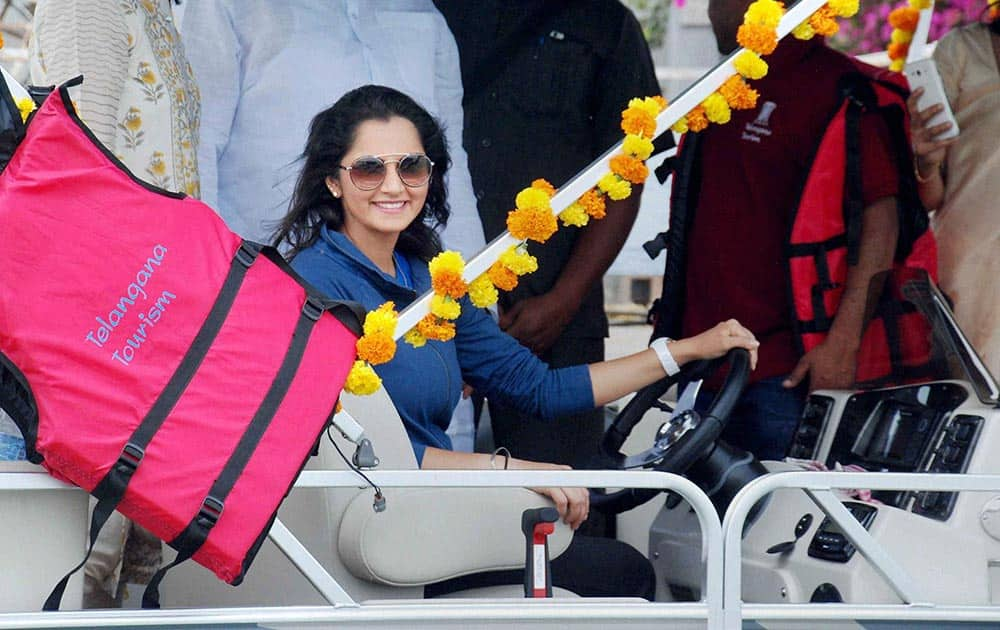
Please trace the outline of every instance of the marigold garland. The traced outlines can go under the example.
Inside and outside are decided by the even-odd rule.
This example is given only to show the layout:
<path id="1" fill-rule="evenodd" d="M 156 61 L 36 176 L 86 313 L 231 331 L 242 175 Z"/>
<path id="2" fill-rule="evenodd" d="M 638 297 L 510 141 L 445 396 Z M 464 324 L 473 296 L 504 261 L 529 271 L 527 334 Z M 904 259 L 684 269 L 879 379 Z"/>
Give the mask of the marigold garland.
<path id="1" fill-rule="evenodd" d="M 920 11 L 931 7 L 931 0 L 908 0 L 907 4 L 896 8 L 889 13 L 888 20 L 893 29 L 890 36 L 890 41 L 887 47 L 887 52 L 890 59 L 889 68 L 894 71 L 902 71 L 909 51 L 910 43 L 919 21 Z"/>

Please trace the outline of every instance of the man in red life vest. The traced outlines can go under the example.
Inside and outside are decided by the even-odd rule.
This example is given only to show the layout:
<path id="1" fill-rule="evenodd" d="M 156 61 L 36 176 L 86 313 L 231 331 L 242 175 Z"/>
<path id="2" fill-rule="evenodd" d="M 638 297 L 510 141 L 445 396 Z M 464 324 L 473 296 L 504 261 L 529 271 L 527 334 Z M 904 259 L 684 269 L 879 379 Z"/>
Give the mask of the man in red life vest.
<path id="1" fill-rule="evenodd" d="M 731 122 L 684 136 L 675 169 L 663 299 L 654 306 L 655 336 L 679 337 L 730 316 L 744 322 L 761 342 L 759 363 L 723 438 L 763 459 L 783 459 L 799 418 L 807 391 L 825 388 L 850 388 L 855 382 L 855 365 L 862 338 L 869 281 L 875 273 L 903 264 L 934 270 L 936 260 L 925 212 L 916 197 L 907 138 L 906 89 L 901 77 L 860 63 L 827 47 L 821 36 L 804 42 L 787 36 L 767 59 L 770 68 L 766 77 L 752 84 L 760 93 L 756 109 L 733 111 Z M 710 0 L 708 11 L 720 52 L 727 55 L 737 48 L 736 34 L 750 0 Z"/>

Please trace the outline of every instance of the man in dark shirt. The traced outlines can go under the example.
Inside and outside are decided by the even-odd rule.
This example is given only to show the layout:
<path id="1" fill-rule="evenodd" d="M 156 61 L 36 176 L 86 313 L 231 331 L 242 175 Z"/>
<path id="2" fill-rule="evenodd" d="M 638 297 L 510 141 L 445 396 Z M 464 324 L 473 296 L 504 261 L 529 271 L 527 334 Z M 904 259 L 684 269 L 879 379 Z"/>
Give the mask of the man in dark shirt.
<path id="1" fill-rule="evenodd" d="M 487 241 L 502 233 L 517 192 L 543 177 L 558 188 L 622 138 L 621 113 L 630 98 L 660 94 L 647 42 L 635 17 L 618 0 L 434 0 L 453 32 L 459 48 L 465 95 L 464 142 Z M 637 186 L 627 200 L 609 203 L 606 217 L 581 229 L 562 226 L 543 246 L 532 242 L 528 249 L 538 258 L 539 270 L 521 278 L 517 289 L 500 297 L 500 326 L 555 367 L 603 361 L 608 325 L 603 306 L 602 277 L 623 245 L 636 216 L 641 189 Z M 532 422 L 491 401 L 490 412 L 496 446 L 507 446 L 516 457 L 584 466 L 596 451 L 605 424 L 600 410 L 551 422 Z"/>
<path id="2" fill-rule="evenodd" d="M 688 182 L 694 201 L 688 207 L 683 250 L 674 253 L 684 265 L 664 293 L 681 303 L 667 306 L 681 313 L 679 334 L 732 316 L 752 329 L 761 343 L 760 360 L 722 438 L 765 459 L 783 459 L 802 410 L 807 383 L 810 389 L 851 387 L 861 335 L 868 282 L 874 273 L 891 267 L 898 231 L 897 210 L 898 176 L 885 119 L 874 110 L 861 115 L 860 147 L 863 211 L 859 263 L 848 268 L 843 296 L 826 340 L 803 355 L 794 331 L 786 248 L 795 215 L 801 213 L 800 196 L 820 141 L 840 104 L 838 81 L 859 69 L 855 62 L 826 46 L 821 36 L 802 42 L 789 35 L 767 59 L 770 68 L 766 77 L 752 85 L 761 94 L 755 109 L 734 111 L 730 123 L 708 126 L 693 143 L 682 142 L 682 148 L 697 145 L 693 181 Z M 736 33 L 750 0 L 709 0 L 709 14 L 721 53 L 728 54 L 737 48 Z M 675 189 L 673 212 L 682 214 L 682 204 Z"/>

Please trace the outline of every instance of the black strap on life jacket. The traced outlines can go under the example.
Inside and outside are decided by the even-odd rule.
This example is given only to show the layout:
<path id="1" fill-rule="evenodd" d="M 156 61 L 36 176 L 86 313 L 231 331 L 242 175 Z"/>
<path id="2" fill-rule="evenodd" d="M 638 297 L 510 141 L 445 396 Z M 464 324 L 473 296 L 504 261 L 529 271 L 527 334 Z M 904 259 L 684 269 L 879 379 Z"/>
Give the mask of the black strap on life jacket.
<path id="1" fill-rule="evenodd" d="M 229 458 L 204 499 L 198 513 L 178 536 L 168 544 L 179 551 L 174 561 L 158 570 L 151 578 L 143 595 L 142 608 L 160 608 L 158 586 L 168 570 L 192 557 L 204 543 L 224 511 L 226 500 L 253 454 L 285 396 L 297 372 L 314 326 L 325 310 L 323 301 L 310 296 L 306 299 L 282 362 L 265 396 Z"/>
<path id="2" fill-rule="evenodd" d="M 204 359 L 226 318 L 248 271 L 260 252 L 261 245 L 244 241 L 233 258 L 229 272 L 206 319 L 168 383 L 123 448 L 117 460 L 91 493 L 98 500 L 91 517 L 89 546 L 83 560 L 57 583 L 43 605 L 45 611 L 58 610 L 65 589 L 71 576 L 84 566 L 91 554 L 100 531 L 123 497 L 130 481 L 143 460 L 145 449 L 178 401 Z"/>

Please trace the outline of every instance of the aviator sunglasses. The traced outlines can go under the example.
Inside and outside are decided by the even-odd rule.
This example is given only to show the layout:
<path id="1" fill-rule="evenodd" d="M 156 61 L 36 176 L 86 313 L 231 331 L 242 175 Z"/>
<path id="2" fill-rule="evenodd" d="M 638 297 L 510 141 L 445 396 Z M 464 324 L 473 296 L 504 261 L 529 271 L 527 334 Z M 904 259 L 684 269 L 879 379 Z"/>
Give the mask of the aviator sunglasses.
<path id="1" fill-rule="evenodd" d="M 407 154 L 389 154 L 369 156 L 362 156 L 354 160 L 350 166 L 337 165 L 339 168 L 347 171 L 352 182 L 358 189 L 366 191 L 373 190 L 381 186 L 385 179 L 387 170 L 387 164 L 395 163 L 398 176 L 404 185 L 415 188 L 425 185 L 431 176 L 434 163 L 426 155 L 417 153 Z M 397 160 L 384 158 L 398 156 Z"/>

